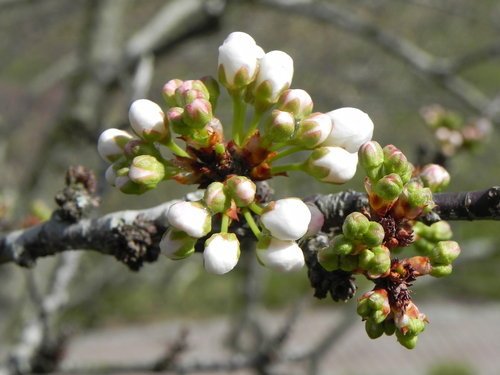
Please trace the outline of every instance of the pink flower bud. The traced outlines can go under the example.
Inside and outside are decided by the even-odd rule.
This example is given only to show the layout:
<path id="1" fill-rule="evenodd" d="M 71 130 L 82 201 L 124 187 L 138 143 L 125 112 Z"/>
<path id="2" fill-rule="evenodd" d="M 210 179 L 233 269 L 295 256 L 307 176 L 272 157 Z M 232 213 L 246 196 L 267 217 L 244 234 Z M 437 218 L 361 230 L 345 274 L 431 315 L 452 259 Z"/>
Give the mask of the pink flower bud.
<path id="1" fill-rule="evenodd" d="M 150 155 L 139 155 L 133 159 L 130 169 L 128 174 L 130 179 L 137 184 L 144 185 L 148 190 L 156 187 L 158 183 L 162 181 L 165 175 L 165 166 L 154 157 Z"/>
<path id="2" fill-rule="evenodd" d="M 181 104 L 177 102 L 176 96 L 175 96 L 177 88 L 181 86 L 183 83 L 183 81 L 179 79 L 173 79 L 164 84 L 162 91 L 163 97 L 169 107 L 173 107 L 180 106 Z"/>
<path id="3" fill-rule="evenodd" d="M 244 176 L 238 176 L 234 175 L 227 179 L 225 183 L 226 187 L 226 192 L 235 202 L 238 207 L 245 207 L 255 201 L 256 190 L 256 186 L 254 182 L 248 178 Z"/>
<path id="4" fill-rule="evenodd" d="M 313 103 L 312 99 L 308 93 L 304 90 L 300 89 L 289 89 L 284 91 L 279 98 L 277 108 L 282 111 L 291 112 L 296 119 L 301 119 L 309 115 L 312 111 L 313 107 Z"/>
<path id="5" fill-rule="evenodd" d="M 311 218 L 306 234 L 303 236 L 308 237 L 309 237 L 314 235 L 318 233 L 322 228 L 324 224 L 325 218 L 323 214 L 315 204 L 311 202 L 307 202 L 306 204 L 309 209 L 311 214 Z"/>
<path id="6" fill-rule="evenodd" d="M 293 134 L 295 130 L 295 122 L 294 118 L 291 113 L 283 111 L 277 110 L 272 110 L 271 117 L 266 125 L 266 129 L 264 137 L 268 140 L 272 142 L 284 142 L 289 140 Z"/>
<path id="7" fill-rule="evenodd" d="M 446 188 L 450 181 L 450 176 L 446 169 L 440 165 L 434 164 L 429 164 L 424 167 L 420 173 L 420 177 L 422 180 L 425 186 L 430 188 L 434 192 L 438 192 Z"/>
<path id="8" fill-rule="evenodd" d="M 311 218 L 311 212 L 305 203 L 301 200 L 297 198 L 286 198 L 269 203 L 265 208 L 260 218 L 262 224 L 271 234 L 274 237 L 281 240 L 296 240 L 304 236 L 307 231 Z"/>
<path id="9" fill-rule="evenodd" d="M 323 144 L 325 146 L 334 146 L 341 147 L 352 153 L 357 152 L 361 145 L 372 139 L 374 124 L 368 115 L 359 109 L 349 107 L 345 107 L 326 113 L 329 115 L 332 122 L 332 130 L 328 137 Z"/>
<path id="10" fill-rule="evenodd" d="M 209 101 L 205 99 L 200 98 L 194 100 L 188 104 L 184 107 L 183 120 L 188 126 L 192 128 L 199 129 L 203 128 L 206 124 L 210 122 L 213 117 L 211 105 Z"/>
<path id="11" fill-rule="evenodd" d="M 294 143 L 302 146 L 308 149 L 312 149 L 323 143 L 331 132 L 332 124 L 328 115 L 318 112 L 308 116 L 299 122 L 294 137 Z"/>
<path id="12" fill-rule="evenodd" d="M 214 213 L 221 213 L 227 208 L 228 200 L 224 191 L 224 184 L 220 182 L 212 182 L 206 189 L 204 195 L 204 201 L 208 209 L 209 209 Z"/>

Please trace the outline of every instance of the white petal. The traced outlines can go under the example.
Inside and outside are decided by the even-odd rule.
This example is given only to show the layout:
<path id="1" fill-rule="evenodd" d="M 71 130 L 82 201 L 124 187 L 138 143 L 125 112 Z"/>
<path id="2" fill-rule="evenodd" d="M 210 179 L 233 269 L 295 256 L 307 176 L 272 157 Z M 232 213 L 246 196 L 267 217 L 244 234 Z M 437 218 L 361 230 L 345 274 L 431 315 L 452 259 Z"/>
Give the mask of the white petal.
<path id="1" fill-rule="evenodd" d="M 276 50 L 277 51 L 271 51 L 265 54 L 260 61 L 259 71 L 257 75 L 255 87 L 257 88 L 262 82 L 267 81 L 271 84 L 272 89 L 272 93 L 271 95 L 272 101 L 277 101 L 279 96 L 283 90 L 288 88 L 292 81 L 294 69 L 293 66 L 293 59 L 287 54 L 285 52 Z"/>
<path id="2" fill-rule="evenodd" d="M 327 147 L 328 151 L 324 156 L 312 162 L 314 166 L 326 168 L 329 172 L 327 176 L 321 179 L 321 181 L 340 184 L 349 181 L 355 175 L 358 161 L 358 153 L 351 153 L 340 147 Z"/>
<path id="3" fill-rule="evenodd" d="M 232 270 L 236 265 L 239 259 L 240 251 L 239 243 L 235 235 L 231 233 L 229 234 L 223 234 L 219 233 L 211 236 L 206 242 L 203 254 L 204 260 L 204 266 L 207 271 L 216 274 L 224 274 Z"/>
<path id="4" fill-rule="evenodd" d="M 208 210 L 199 204 L 192 202 L 178 202 L 171 206 L 167 214 L 167 219 L 170 225 L 177 229 L 187 233 L 190 236 L 196 238 L 200 238 L 207 234 L 211 230 L 210 215 Z"/>
<path id="5" fill-rule="evenodd" d="M 160 138 L 167 135 L 168 131 L 164 124 L 164 113 L 159 105 L 147 99 L 140 99 L 133 102 L 129 110 L 129 120 L 134 131 L 140 136 L 146 136 L 153 134 Z"/>
<path id="6" fill-rule="evenodd" d="M 332 129 L 330 134 L 323 144 L 325 146 L 336 146 L 345 148 L 348 151 L 352 153 L 357 152 L 360 146 L 372 138 L 374 125 L 369 116 L 364 112 L 356 108 L 346 107 L 326 113 L 330 116 L 332 123 Z"/>
<path id="7" fill-rule="evenodd" d="M 127 132 L 119 129 L 111 128 L 102 132 L 99 137 L 97 146 L 98 152 L 103 159 L 107 161 L 112 162 L 118 158 L 123 155 L 123 148 L 128 141 L 133 139 L 133 136 Z"/>
<path id="8" fill-rule="evenodd" d="M 286 198 L 269 203 L 269 210 L 265 210 L 261 217 L 261 221 L 264 227 L 270 232 L 272 236 L 282 240 L 295 240 L 301 238 L 307 231 L 311 217 L 311 212 L 305 203 L 301 200 L 297 198 Z"/>
<path id="9" fill-rule="evenodd" d="M 278 239 L 272 238 L 265 248 L 258 245 L 256 254 L 259 260 L 266 266 L 274 270 L 287 272 L 292 271 L 296 271 L 302 268 L 305 263 L 304 256 L 302 251 L 295 241 L 283 241 Z"/>

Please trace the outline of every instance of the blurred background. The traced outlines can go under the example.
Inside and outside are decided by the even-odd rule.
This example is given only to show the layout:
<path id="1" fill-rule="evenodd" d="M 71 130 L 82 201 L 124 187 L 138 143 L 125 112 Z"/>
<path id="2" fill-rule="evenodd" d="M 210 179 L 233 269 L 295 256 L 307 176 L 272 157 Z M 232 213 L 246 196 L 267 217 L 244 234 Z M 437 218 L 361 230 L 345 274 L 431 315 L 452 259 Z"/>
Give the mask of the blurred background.
<path id="1" fill-rule="evenodd" d="M 105 164 L 97 157 L 96 142 L 100 132 L 109 127 L 128 128 L 127 109 L 133 99 L 148 98 L 161 104 L 161 86 L 171 78 L 192 79 L 216 74 L 218 47 L 231 31 L 247 31 L 266 51 L 280 49 L 294 57 L 295 73 L 292 87 L 305 89 L 313 98 L 316 111 L 326 112 L 346 105 L 367 111 L 375 124 L 374 139 L 383 144 L 396 144 L 413 161 L 428 162 L 444 155 L 452 178 L 451 191 L 480 190 L 500 183 L 499 131 L 500 113 L 500 2 L 493 0 L 332 0 L 328 1 L 116 0 L 0 0 L 0 227 L 5 232 L 34 223 L 55 208 L 54 194 L 62 188 L 67 167 L 80 164 L 93 169 L 98 175 L 101 204 L 95 216 L 114 211 L 150 207 L 181 196 L 194 189 L 169 182 L 142 196 L 126 196 L 104 184 Z M 68 298 L 50 319 L 52 356 L 65 354 L 62 364 L 84 368 L 90 364 L 145 363 L 161 355 L 166 343 L 179 342 L 180 327 L 187 327 L 188 358 L 214 359 L 212 351 L 229 356 L 235 351 L 249 352 L 280 328 L 298 299 L 305 306 L 286 348 L 292 353 L 287 367 L 277 367 L 276 373 L 379 374 L 399 370 L 412 374 L 499 374 L 498 345 L 500 308 L 500 239 L 498 222 L 463 222 L 451 224 L 464 253 L 450 278 L 416 284 L 413 297 L 431 321 L 416 350 L 408 352 L 392 338 L 370 341 L 355 315 L 355 301 L 339 305 L 330 300 L 312 300 L 306 273 L 276 274 L 255 266 L 253 257 L 243 262 L 238 269 L 223 277 L 205 274 L 199 256 L 179 263 L 162 259 L 134 273 L 110 257 L 90 253 L 40 260 L 32 271 L 6 264 L 0 267 L 0 362 L 22 358 L 20 346 L 29 324 L 42 319 L 36 300 L 54 291 L 63 265 L 72 265 Z M 272 181 L 278 197 L 363 189 L 361 175 L 346 186 L 322 185 L 302 175 Z M 442 113 L 454 119 L 454 125 L 444 134 L 431 126 L 434 113 Z M 230 112 L 221 99 L 220 119 L 228 122 Z M 300 357 L 316 343 L 319 355 Z M 203 331 L 215 340 L 203 346 Z M 322 334 L 332 335 L 332 342 L 322 343 Z M 361 293 L 370 285 L 359 283 Z M 254 370 L 240 373 L 267 373 Z M 463 138 L 455 143 L 457 132 Z"/>

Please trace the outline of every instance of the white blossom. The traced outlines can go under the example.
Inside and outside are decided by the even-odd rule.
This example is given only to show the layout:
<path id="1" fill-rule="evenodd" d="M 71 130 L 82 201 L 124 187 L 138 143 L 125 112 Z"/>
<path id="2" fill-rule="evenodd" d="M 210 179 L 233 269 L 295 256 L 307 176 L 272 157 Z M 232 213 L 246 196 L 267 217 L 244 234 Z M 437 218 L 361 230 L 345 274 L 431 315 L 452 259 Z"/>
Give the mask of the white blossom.
<path id="1" fill-rule="evenodd" d="M 159 245 L 162 254 L 169 258 L 173 260 L 177 260 L 185 258 L 190 255 L 195 251 L 194 247 L 197 240 L 196 238 L 191 237 L 184 232 L 169 228 L 163 235 Z"/>
<path id="2" fill-rule="evenodd" d="M 204 266 L 207 271 L 216 274 L 224 274 L 232 270 L 237 264 L 240 254 L 240 245 L 235 233 L 215 233 L 205 242 L 205 246 L 203 254 L 204 262 Z"/>
<path id="3" fill-rule="evenodd" d="M 293 65 L 293 60 L 286 52 L 276 50 L 266 53 L 261 59 L 258 73 L 255 81 L 254 94 L 256 97 L 269 103 L 275 103 L 278 101 L 279 97 L 291 84 L 294 70 Z M 269 86 L 271 93 L 267 89 L 263 89 L 263 84 Z M 265 97 L 262 97 L 262 92 L 265 92 Z"/>
<path id="4" fill-rule="evenodd" d="M 133 102 L 129 110 L 129 121 L 134 131 L 142 138 L 149 140 L 158 140 L 166 138 L 169 135 L 168 128 L 164 123 L 164 119 L 165 115 L 159 105 L 147 99 L 140 99 Z"/>
<path id="5" fill-rule="evenodd" d="M 356 172 L 358 157 L 358 153 L 351 153 L 340 147 L 322 147 L 315 149 L 305 163 L 305 171 L 321 181 L 330 183 L 341 184 L 346 182 L 353 178 Z"/>
<path id="6" fill-rule="evenodd" d="M 281 240 L 296 240 L 302 237 L 307 231 L 311 218 L 311 212 L 305 203 L 301 200 L 297 198 L 286 198 L 269 203 L 264 210 L 260 218 L 262 224 L 271 234 L 274 237 Z"/>
<path id="7" fill-rule="evenodd" d="M 126 131 L 114 128 L 110 128 L 102 132 L 99 137 L 97 147 L 99 155 L 106 161 L 113 162 L 120 158 L 123 154 L 123 150 L 125 146 L 129 141 L 133 139 L 132 135 Z"/>
<path id="8" fill-rule="evenodd" d="M 234 88 L 246 86 L 254 79 L 257 73 L 258 65 L 258 59 L 263 56 L 264 52 L 256 43 L 254 39 L 248 34 L 241 32 L 233 32 L 227 37 L 219 48 L 218 65 L 224 76 L 223 82 L 227 87 Z"/>
<path id="9" fill-rule="evenodd" d="M 277 271 L 282 271 L 286 272 L 299 270 L 304 266 L 305 262 L 304 256 L 302 250 L 295 241 L 285 241 L 270 237 L 262 237 L 259 241 L 256 248 L 256 253 L 259 260 L 263 265 Z"/>
<path id="10" fill-rule="evenodd" d="M 178 202 L 171 206 L 167 214 L 167 220 L 171 226 L 186 233 L 190 236 L 196 238 L 201 238 L 210 232 L 211 228 L 211 217 L 209 211 L 201 204 L 197 202 L 189 202 L 181 201 L 183 202 Z"/>
<path id="11" fill-rule="evenodd" d="M 327 113 L 332 121 L 332 131 L 323 144 L 323 146 L 336 146 L 344 148 L 351 153 L 357 152 L 361 145 L 371 139 L 373 134 L 374 124 L 368 115 L 359 109 L 350 107 L 344 107 Z"/>

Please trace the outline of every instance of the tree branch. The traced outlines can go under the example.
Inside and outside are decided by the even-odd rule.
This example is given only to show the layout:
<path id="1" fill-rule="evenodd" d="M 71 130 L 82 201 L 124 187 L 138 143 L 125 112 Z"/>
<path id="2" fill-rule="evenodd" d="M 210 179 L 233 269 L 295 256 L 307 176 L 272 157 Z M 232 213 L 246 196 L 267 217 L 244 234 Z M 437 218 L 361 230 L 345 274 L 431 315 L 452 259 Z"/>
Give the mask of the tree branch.
<path id="1" fill-rule="evenodd" d="M 52 255 L 69 250 L 86 249 L 114 256 L 134 269 L 138 269 L 144 261 L 155 261 L 159 252 L 158 245 L 161 235 L 167 227 L 166 212 L 175 201 L 171 201 L 149 209 L 121 211 L 109 214 L 100 218 L 83 220 L 73 224 L 62 221 L 57 214 L 48 221 L 33 227 L 8 233 L 0 237 L 0 264 L 12 262 L 22 266 L 31 266 L 40 257 Z M 429 222 L 440 220 L 500 220 L 500 187 L 496 186 L 481 191 L 452 193 L 439 193 L 434 196 L 437 206 L 432 213 L 422 219 Z M 339 227 L 348 214 L 367 206 L 367 198 L 365 193 L 350 191 L 335 194 L 321 195 L 307 199 L 314 202 L 325 215 L 325 228 Z"/>

